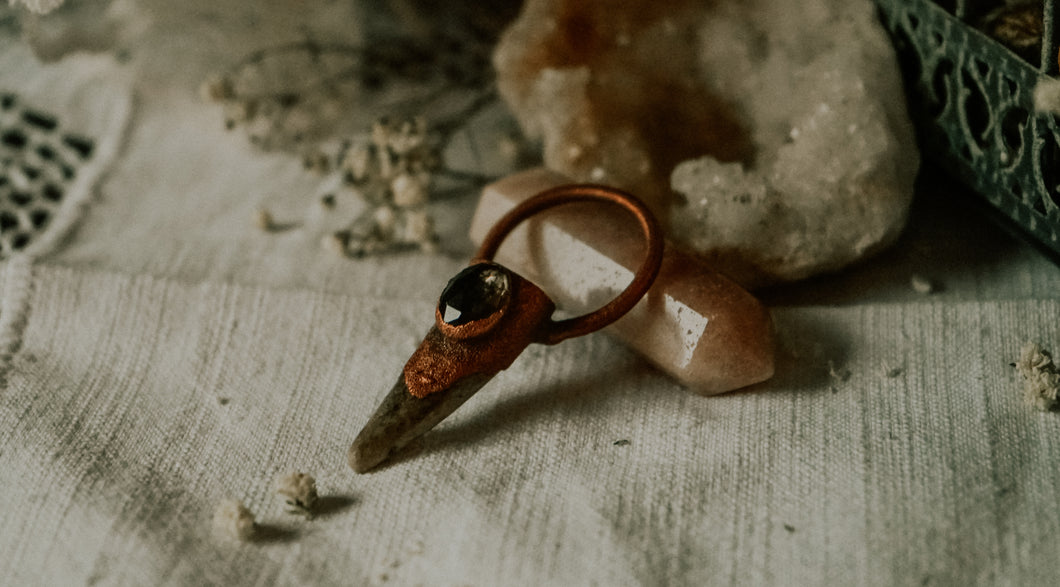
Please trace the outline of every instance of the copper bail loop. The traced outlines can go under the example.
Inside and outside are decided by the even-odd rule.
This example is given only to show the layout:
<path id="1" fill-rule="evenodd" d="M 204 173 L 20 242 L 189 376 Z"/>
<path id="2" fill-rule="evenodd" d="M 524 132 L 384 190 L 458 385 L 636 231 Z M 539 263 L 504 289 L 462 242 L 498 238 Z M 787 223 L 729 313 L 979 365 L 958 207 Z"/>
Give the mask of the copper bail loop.
<path id="1" fill-rule="evenodd" d="M 664 248 L 664 241 L 660 227 L 654 216 L 640 200 L 627 192 L 606 186 L 589 184 L 576 184 L 555 187 L 522 202 L 502 217 L 487 234 L 476 256 L 476 260 L 491 261 L 505 238 L 519 224 L 530 217 L 543 211 L 560 205 L 577 202 L 600 201 L 618 205 L 632 214 L 639 224 L 645 236 L 647 251 L 644 259 L 630 284 L 615 298 L 597 310 L 581 316 L 558 321 L 552 321 L 541 342 L 554 344 L 566 339 L 591 333 L 612 323 L 632 309 L 648 291 L 658 274 L 662 263 Z"/>

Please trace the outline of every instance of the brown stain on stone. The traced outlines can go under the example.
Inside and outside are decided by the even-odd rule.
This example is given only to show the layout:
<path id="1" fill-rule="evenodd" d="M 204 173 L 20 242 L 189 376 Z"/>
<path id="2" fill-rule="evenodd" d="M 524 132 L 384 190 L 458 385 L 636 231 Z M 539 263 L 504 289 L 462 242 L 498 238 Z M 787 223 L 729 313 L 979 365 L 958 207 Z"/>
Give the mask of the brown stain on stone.
<path id="1" fill-rule="evenodd" d="M 590 73 L 581 114 L 566 127 L 560 137 L 547 137 L 545 159 L 548 166 L 582 181 L 592 180 L 592 171 L 599 167 L 609 172 L 607 182 L 640 195 L 660 218 L 666 218 L 674 197 L 669 187 L 670 172 L 681 161 L 707 155 L 725 162 L 750 162 L 754 155 L 749 129 L 737 106 L 708 89 L 697 62 L 699 22 L 709 17 L 711 3 L 693 1 L 616 3 L 599 0 L 584 2 L 573 0 L 529 0 L 518 20 L 505 34 L 495 59 L 501 92 L 532 135 L 537 130 L 534 118 L 548 115 L 540 112 L 530 112 L 535 84 L 545 69 L 587 68 Z M 635 158 L 640 151 L 647 156 L 647 165 L 639 165 Z M 571 146 L 583 155 L 571 157 Z"/>

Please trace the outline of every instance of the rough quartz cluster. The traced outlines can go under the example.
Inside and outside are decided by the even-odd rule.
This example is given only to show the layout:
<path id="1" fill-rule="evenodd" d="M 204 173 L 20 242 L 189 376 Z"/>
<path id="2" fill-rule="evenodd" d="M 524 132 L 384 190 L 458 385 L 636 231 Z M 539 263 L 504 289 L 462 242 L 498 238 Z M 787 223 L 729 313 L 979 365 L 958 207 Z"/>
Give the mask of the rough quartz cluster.
<path id="1" fill-rule="evenodd" d="M 500 91 L 529 135 L 542 140 L 546 165 L 577 180 L 602 182 L 623 187 L 641 195 L 669 225 L 671 237 L 705 254 L 719 268 L 746 286 L 759 286 L 836 270 L 893 242 L 904 224 L 919 160 L 892 47 L 869 0 L 809 0 L 793 3 L 754 0 L 605 2 L 601 0 L 528 0 L 520 17 L 505 34 L 494 56 Z"/>

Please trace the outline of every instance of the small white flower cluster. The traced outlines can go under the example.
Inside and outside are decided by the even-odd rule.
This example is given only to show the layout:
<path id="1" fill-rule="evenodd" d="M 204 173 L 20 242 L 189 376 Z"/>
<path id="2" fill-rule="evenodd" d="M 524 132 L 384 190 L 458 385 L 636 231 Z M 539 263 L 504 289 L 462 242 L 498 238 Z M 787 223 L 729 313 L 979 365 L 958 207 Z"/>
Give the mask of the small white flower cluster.
<path id="1" fill-rule="evenodd" d="M 433 175 L 442 165 L 438 147 L 431 142 L 426 122 L 421 118 L 392 122 L 384 117 L 373 124 L 369 141 L 348 145 L 338 156 L 338 168 L 347 184 L 361 194 L 369 208 L 356 219 L 347 230 L 339 231 L 325 237 L 324 246 L 347 255 L 358 256 L 401 248 L 413 247 L 428 252 L 436 252 L 437 242 L 433 219 L 427 211 L 427 207 Z"/>
<path id="2" fill-rule="evenodd" d="M 321 247 L 343 257 L 360 257 L 370 254 L 411 249 L 432 253 L 437 251 L 438 239 L 433 218 L 427 208 L 435 176 L 443 172 L 440 142 L 430 132 L 423 118 L 407 119 L 395 122 L 383 117 L 374 123 L 368 136 L 358 142 L 348 141 L 332 152 L 313 150 L 303 157 L 305 169 L 325 174 L 335 174 L 332 179 L 345 190 L 359 197 L 368 206 L 343 228 L 326 233 L 321 240 Z M 281 223 L 276 221 L 268 209 L 257 208 L 253 218 L 256 227 L 265 232 L 278 232 L 297 226 L 297 223 Z M 317 203 L 326 213 L 336 213 L 337 199 L 335 194 L 324 194 Z"/>
<path id="3" fill-rule="evenodd" d="M 440 167 L 440 155 L 430 143 L 426 121 L 421 117 L 394 122 L 384 117 L 373 123 L 369 141 L 351 145 L 340 156 L 340 168 L 344 171 L 348 182 L 363 189 L 367 201 L 376 204 L 393 203 L 400 207 L 412 207 L 425 204 L 431 173 Z"/>
<path id="4" fill-rule="evenodd" d="M 271 532 L 276 532 L 278 527 L 269 525 L 259 525 L 253 514 L 239 499 L 225 499 L 219 503 L 214 512 L 212 523 L 214 534 L 221 538 L 242 541 L 254 541 L 266 539 Z M 276 493 L 284 499 L 284 509 L 286 513 L 304 516 L 307 520 L 312 518 L 319 499 L 315 479 L 310 474 L 296 472 L 277 478 L 275 486 Z"/>
<path id="5" fill-rule="evenodd" d="M 318 497 L 315 479 L 309 475 L 298 471 L 277 479 L 276 492 L 284 498 L 287 513 L 303 515 L 307 517 L 311 516 Z"/>
<path id="6" fill-rule="evenodd" d="M 913 274 L 910 279 L 910 286 L 916 293 L 924 295 L 935 293 L 938 288 L 934 282 L 928 278 L 918 274 Z"/>
<path id="7" fill-rule="evenodd" d="M 223 108 L 225 128 L 231 130 L 241 126 L 252 143 L 265 150 L 294 148 L 316 136 L 328 122 L 336 119 L 341 115 L 342 107 L 340 98 L 319 93 L 292 91 L 237 91 L 237 85 L 247 85 L 229 75 L 213 75 L 204 81 L 200 88 L 201 97 L 206 101 L 221 104 Z"/>
<path id="8" fill-rule="evenodd" d="M 1037 343 L 1027 342 L 1021 349 L 1019 358 L 1014 364 L 1023 381 L 1024 400 L 1030 405 L 1042 411 L 1048 411 L 1057 407 L 1058 393 L 1060 389 L 1060 373 L 1049 352 L 1045 350 Z"/>
<path id="9" fill-rule="evenodd" d="M 214 531 L 218 534 L 225 537 L 238 540 L 248 541 L 254 538 L 257 526 L 254 516 L 244 505 L 241 501 L 233 499 L 226 499 L 219 504 L 214 513 L 213 522 Z"/>

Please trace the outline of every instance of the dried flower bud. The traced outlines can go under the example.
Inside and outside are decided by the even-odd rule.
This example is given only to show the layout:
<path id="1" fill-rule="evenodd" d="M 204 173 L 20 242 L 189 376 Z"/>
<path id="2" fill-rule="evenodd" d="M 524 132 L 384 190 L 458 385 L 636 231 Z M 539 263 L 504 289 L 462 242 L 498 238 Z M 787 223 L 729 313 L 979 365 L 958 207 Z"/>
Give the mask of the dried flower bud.
<path id="1" fill-rule="evenodd" d="M 429 149 L 421 152 L 414 162 L 413 169 L 418 172 L 426 172 L 438 169 L 442 166 L 442 160 L 440 152 L 435 149 Z"/>
<path id="2" fill-rule="evenodd" d="M 391 178 L 395 172 L 395 162 L 392 153 L 387 149 L 377 149 L 378 177 L 385 180 Z"/>
<path id="3" fill-rule="evenodd" d="M 375 224 L 375 233 L 381 239 L 387 241 L 392 238 L 394 232 L 396 221 L 395 211 L 390 206 L 381 206 L 374 209 L 372 213 Z"/>
<path id="4" fill-rule="evenodd" d="M 225 102 L 223 108 L 226 128 L 230 129 L 254 119 L 258 110 L 258 105 L 256 101 L 252 100 L 232 100 Z"/>
<path id="5" fill-rule="evenodd" d="M 358 191 L 365 202 L 374 207 L 390 205 L 392 200 L 390 196 L 389 188 L 387 184 L 378 182 L 368 182 L 365 186 L 361 187 Z"/>
<path id="6" fill-rule="evenodd" d="M 411 120 L 406 120 L 402 122 L 399 128 L 396 132 L 390 132 L 388 136 L 387 146 L 396 154 L 403 156 L 411 153 L 425 144 L 426 134 L 426 123 L 423 118 L 418 117 Z"/>
<path id="7" fill-rule="evenodd" d="M 343 160 L 343 167 L 348 171 L 354 182 L 360 183 L 367 178 L 371 156 L 371 152 L 368 146 L 363 144 L 353 145 L 347 152 Z"/>
<path id="8" fill-rule="evenodd" d="M 264 208 L 260 208 L 255 211 L 254 221 L 257 228 L 266 232 L 272 231 L 275 227 L 275 222 L 270 212 Z"/>
<path id="9" fill-rule="evenodd" d="M 380 150 L 385 150 L 389 145 L 391 132 L 391 128 L 388 119 L 384 117 L 373 122 L 371 130 L 371 139 L 373 144 Z"/>
<path id="10" fill-rule="evenodd" d="M 415 210 L 413 211 L 407 211 L 405 216 L 403 240 L 412 243 L 423 244 L 435 241 L 434 226 L 432 217 L 425 210 Z"/>
<path id="11" fill-rule="evenodd" d="M 331 167 L 329 158 L 327 154 L 318 150 L 314 150 L 303 155 L 303 167 L 307 170 L 322 173 L 327 173 Z"/>
<path id="12" fill-rule="evenodd" d="M 252 118 L 245 122 L 245 131 L 251 142 L 265 149 L 269 149 L 273 146 L 275 138 L 275 119 L 270 117 L 266 108 Z"/>
<path id="13" fill-rule="evenodd" d="M 290 137 L 291 141 L 298 143 L 313 131 L 314 119 L 313 114 L 305 109 L 291 108 L 282 117 L 283 135 Z M 327 160 L 325 159 L 324 171 L 327 171 Z"/>
<path id="14" fill-rule="evenodd" d="M 223 536 L 239 540 L 249 540 L 253 538 L 256 530 L 256 524 L 253 514 L 238 500 L 228 499 L 221 502 L 215 511 L 213 519 L 214 531 Z"/>
<path id="15" fill-rule="evenodd" d="M 429 176 L 422 174 L 399 173 L 391 182 L 390 187 L 393 199 L 395 205 L 401 208 L 412 208 L 422 206 L 428 202 L 428 186 Z"/>
<path id="16" fill-rule="evenodd" d="M 285 476 L 277 480 L 276 489 L 277 493 L 285 498 L 285 512 L 310 516 L 318 497 L 315 479 L 311 476 L 300 472 L 296 472 Z"/>
<path id="17" fill-rule="evenodd" d="M 1020 350 L 1020 357 L 1014 364 L 1023 381 L 1024 398 L 1026 403 L 1040 410 L 1045 411 L 1055 409 L 1060 391 L 1060 370 L 1053 361 L 1051 354 L 1037 343 L 1026 342 Z"/>
<path id="18" fill-rule="evenodd" d="M 910 280 L 910 284 L 913 290 L 918 293 L 924 295 L 930 294 L 935 292 L 937 288 L 934 282 L 927 278 L 918 274 L 914 274 Z"/>
<path id="19" fill-rule="evenodd" d="M 341 230 L 326 235 L 322 238 L 321 245 L 324 249 L 341 256 L 349 256 L 348 246 L 350 241 L 350 232 L 346 230 Z"/>
<path id="20" fill-rule="evenodd" d="M 234 88 L 231 79 L 225 76 L 214 74 L 207 78 L 200 86 L 200 96 L 204 101 L 213 102 L 221 102 L 233 99 L 235 96 Z"/>

